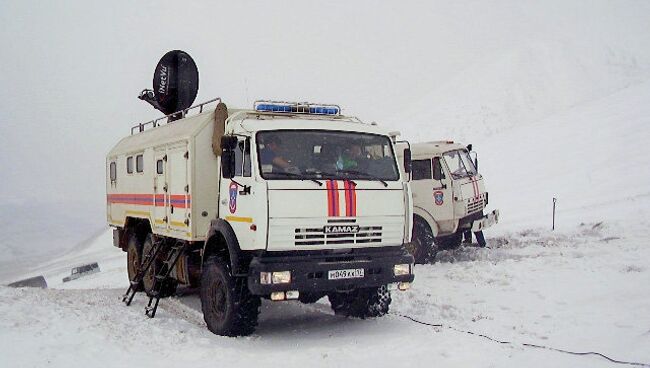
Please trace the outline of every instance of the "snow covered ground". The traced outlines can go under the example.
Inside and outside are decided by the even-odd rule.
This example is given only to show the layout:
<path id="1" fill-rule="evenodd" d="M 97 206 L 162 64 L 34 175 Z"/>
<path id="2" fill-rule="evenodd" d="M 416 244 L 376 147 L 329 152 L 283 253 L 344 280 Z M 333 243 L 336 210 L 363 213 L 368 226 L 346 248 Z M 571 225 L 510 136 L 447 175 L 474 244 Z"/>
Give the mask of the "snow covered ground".
<path id="1" fill-rule="evenodd" d="M 146 318 L 143 313 L 146 298 L 139 293 L 132 306 L 126 307 L 119 301 L 126 285 L 125 254 L 111 246 L 110 232 L 106 232 L 80 254 L 70 255 L 41 267 L 51 290 L 0 288 L 0 366 L 52 366 L 132 366 L 173 365 L 187 363 L 200 367 L 222 364 L 245 366 L 297 365 L 324 366 L 394 366 L 428 361 L 440 366 L 611 366 L 610 362 L 596 356 L 574 356 L 546 350 L 522 347 L 523 342 L 576 351 L 597 351 L 619 360 L 650 363 L 650 297 L 647 286 L 650 282 L 650 250 L 640 239 L 642 227 L 621 237 L 622 227 L 605 223 L 588 223 L 566 231 L 527 230 L 490 237 L 492 249 L 465 248 L 440 254 L 436 264 L 416 266 L 416 281 L 411 291 L 395 293 L 390 316 L 371 320 L 353 320 L 333 315 L 325 298 L 313 305 L 264 302 L 258 331 L 251 337 L 227 338 L 213 335 L 205 328 L 197 295 L 189 289 L 183 295 L 163 300 L 155 320 Z M 102 272 L 64 284 L 60 283 L 70 265 L 98 259 Z M 512 341 L 513 345 L 504 345 L 448 328 L 486 334 L 500 340 Z M 444 324 L 442 329 L 415 323 L 400 316 L 405 315 L 424 322 Z"/>

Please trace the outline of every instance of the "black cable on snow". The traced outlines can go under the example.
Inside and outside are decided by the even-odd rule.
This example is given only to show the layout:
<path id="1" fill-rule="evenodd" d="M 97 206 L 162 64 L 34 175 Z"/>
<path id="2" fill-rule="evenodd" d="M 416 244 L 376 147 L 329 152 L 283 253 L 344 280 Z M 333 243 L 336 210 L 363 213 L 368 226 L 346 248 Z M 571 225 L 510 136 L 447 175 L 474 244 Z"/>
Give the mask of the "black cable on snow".
<path id="1" fill-rule="evenodd" d="M 579 352 L 530 343 L 522 343 L 519 345 L 532 348 L 543 349 L 567 354 L 580 356 L 593 355 L 603 358 L 613 363 L 620 364 L 642 367 L 650 367 L 649 363 L 632 362 L 619 360 L 611 358 L 604 354 L 597 352 Z M 447 326 L 437 323 L 430 323 L 418 320 L 410 316 L 391 312 L 390 314 L 407 319 L 415 323 L 431 327 L 447 328 L 458 332 L 478 336 L 500 344 L 514 345 L 514 342 L 501 340 L 479 333 L 459 329 L 452 326 Z"/>

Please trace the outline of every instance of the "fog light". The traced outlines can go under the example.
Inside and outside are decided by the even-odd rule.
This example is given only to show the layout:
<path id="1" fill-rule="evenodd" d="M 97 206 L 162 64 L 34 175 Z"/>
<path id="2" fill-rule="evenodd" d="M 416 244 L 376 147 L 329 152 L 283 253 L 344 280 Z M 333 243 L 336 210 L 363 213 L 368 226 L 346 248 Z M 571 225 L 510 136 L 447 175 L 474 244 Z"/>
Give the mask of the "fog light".
<path id="1" fill-rule="evenodd" d="M 270 272 L 260 272 L 260 283 L 263 285 L 268 285 L 272 283 L 272 279 L 271 274 Z"/>
<path id="2" fill-rule="evenodd" d="M 409 282 L 401 282 L 399 283 L 398 284 L 398 289 L 402 291 L 404 291 L 410 289 L 410 285 L 411 286 Z"/>
<path id="3" fill-rule="evenodd" d="M 291 272 L 289 271 L 283 271 L 279 272 L 273 272 L 272 275 L 272 282 L 273 284 L 277 284 L 290 283 L 291 281 Z"/>
<path id="4" fill-rule="evenodd" d="M 396 264 L 398 265 L 394 265 L 394 275 L 396 276 L 400 276 L 409 275 L 410 273 L 410 264 Z"/>
<path id="5" fill-rule="evenodd" d="M 285 299 L 285 292 L 281 291 L 279 292 L 275 292 L 271 293 L 271 300 L 276 301 L 281 301 Z"/>
<path id="6" fill-rule="evenodd" d="M 294 291 L 286 291 L 286 298 L 287 300 L 294 299 L 298 299 L 299 297 L 299 292 L 296 290 L 292 290 Z"/>

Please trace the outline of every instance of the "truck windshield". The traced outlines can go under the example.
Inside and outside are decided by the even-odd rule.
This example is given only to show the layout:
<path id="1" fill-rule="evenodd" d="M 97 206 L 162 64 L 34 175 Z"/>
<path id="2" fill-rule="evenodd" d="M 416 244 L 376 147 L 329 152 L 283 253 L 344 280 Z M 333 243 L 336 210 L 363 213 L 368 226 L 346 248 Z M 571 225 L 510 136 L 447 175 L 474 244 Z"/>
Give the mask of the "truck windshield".
<path id="1" fill-rule="evenodd" d="M 476 175 L 477 173 L 476 169 L 470 157 L 468 152 L 464 150 L 453 150 L 443 154 L 444 159 L 449 169 L 451 174 L 454 179 L 458 179 L 462 178 Z"/>
<path id="2" fill-rule="evenodd" d="M 318 130 L 280 130 L 278 131 L 262 131 L 257 134 L 257 148 L 262 177 L 266 179 L 283 179 L 287 180 L 306 179 L 336 179 L 343 180 L 347 179 L 389 181 L 399 180 L 399 175 L 390 139 L 385 136 L 365 133 Z"/>

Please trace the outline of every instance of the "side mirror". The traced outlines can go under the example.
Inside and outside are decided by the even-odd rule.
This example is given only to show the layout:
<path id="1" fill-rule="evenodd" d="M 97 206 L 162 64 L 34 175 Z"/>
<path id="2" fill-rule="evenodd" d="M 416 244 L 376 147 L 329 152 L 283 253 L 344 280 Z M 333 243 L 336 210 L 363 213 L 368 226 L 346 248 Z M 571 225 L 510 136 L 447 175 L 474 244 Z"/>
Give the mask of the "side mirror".
<path id="1" fill-rule="evenodd" d="M 441 161 L 440 157 L 436 157 L 434 158 L 433 159 L 433 179 L 436 180 L 441 181 L 439 180 L 445 179 L 445 176 L 442 169 Z"/>
<path id="2" fill-rule="evenodd" d="M 221 155 L 221 163 L 222 177 L 226 179 L 230 179 L 234 177 L 236 165 L 235 164 L 235 154 L 234 149 L 237 143 L 237 138 L 233 136 L 223 136 L 221 139 L 221 146 L 222 150 Z"/>
<path id="3" fill-rule="evenodd" d="M 403 165 L 404 163 L 404 169 L 407 174 L 410 174 L 412 170 L 412 159 L 411 152 L 410 148 L 406 148 L 404 151 L 404 160 Z"/>
<path id="4" fill-rule="evenodd" d="M 221 139 L 221 146 L 222 150 L 233 150 L 236 146 L 238 141 L 237 137 L 233 136 L 222 136 Z"/>
<path id="5" fill-rule="evenodd" d="M 472 159 L 476 170 L 478 171 L 478 160 L 477 153 L 473 151 L 470 151 L 470 158 Z"/>

